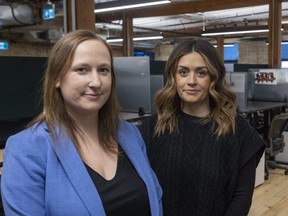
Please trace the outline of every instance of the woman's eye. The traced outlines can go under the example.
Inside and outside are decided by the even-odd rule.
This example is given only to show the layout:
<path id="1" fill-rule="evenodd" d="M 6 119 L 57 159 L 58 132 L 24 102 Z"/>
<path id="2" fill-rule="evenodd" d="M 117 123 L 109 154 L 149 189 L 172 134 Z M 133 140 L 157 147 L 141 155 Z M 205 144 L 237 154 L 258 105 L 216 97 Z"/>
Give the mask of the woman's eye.
<path id="1" fill-rule="evenodd" d="M 105 74 L 110 73 L 110 68 L 106 67 L 101 68 L 99 69 L 99 73 Z"/>
<path id="2" fill-rule="evenodd" d="M 84 73 L 88 71 L 86 68 L 77 68 L 76 71 L 82 73 Z"/>
<path id="3" fill-rule="evenodd" d="M 207 75 L 208 73 L 206 70 L 202 69 L 198 71 L 197 72 L 197 73 L 199 77 L 203 77 Z"/>
<path id="4" fill-rule="evenodd" d="M 179 75 L 183 77 L 188 75 L 189 72 L 186 70 L 180 69 L 182 70 L 178 70 L 178 73 L 181 74 Z"/>

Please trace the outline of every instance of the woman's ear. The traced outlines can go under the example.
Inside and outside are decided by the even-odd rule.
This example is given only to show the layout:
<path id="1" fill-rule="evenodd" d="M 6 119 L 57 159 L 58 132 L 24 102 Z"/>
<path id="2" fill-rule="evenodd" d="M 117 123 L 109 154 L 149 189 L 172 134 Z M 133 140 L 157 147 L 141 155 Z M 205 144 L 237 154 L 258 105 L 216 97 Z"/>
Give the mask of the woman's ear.
<path id="1" fill-rule="evenodd" d="M 60 81 L 57 81 L 56 85 L 55 86 L 56 88 L 60 88 Z"/>

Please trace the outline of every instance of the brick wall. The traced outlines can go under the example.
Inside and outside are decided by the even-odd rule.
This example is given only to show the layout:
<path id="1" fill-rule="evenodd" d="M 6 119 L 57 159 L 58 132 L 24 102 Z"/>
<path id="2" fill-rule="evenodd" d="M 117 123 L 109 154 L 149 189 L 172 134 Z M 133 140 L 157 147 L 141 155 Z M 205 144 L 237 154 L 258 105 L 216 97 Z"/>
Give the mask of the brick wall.
<path id="1" fill-rule="evenodd" d="M 167 61 L 170 55 L 170 54 L 175 47 L 175 45 L 165 44 L 167 45 L 164 45 L 156 46 L 154 50 L 155 52 L 155 60 L 158 61 Z"/>
<path id="2" fill-rule="evenodd" d="M 265 41 L 240 41 L 238 48 L 239 48 L 239 58 L 238 63 L 241 64 L 268 64 L 268 46 L 267 46 Z"/>
<path id="3" fill-rule="evenodd" d="M 268 47 L 265 41 L 241 41 L 239 44 L 239 59 L 238 64 L 268 64 Z M 8 51 L 0 51 L 0 56 L 30 56 L 47 57 L 52 46 L 51 44 L 21 43 L 16 43 L 12 44 L 11 43 Z M 174 45 L 162 45 L 160 46 L 156 46 L 154 50 L 155 54 L 155 60 L 166 61 L 174 47 Z M 122 47 L 114 47 L 112 48 L 114 56 L 122 56 Z"/>
<path id="4" fill-rule="evenodd" d="M 16 42 L 18 43 L 10 43 L 9 46 L 9 50 L 7 51 L 0 51 L 0 56 L 21 56 L 34 57 L 32 56 L 39 57 L 47 57 L 50 50 L 52 46 L 51 44 L 45 44 L 27 43 L 22 43 Z"/>

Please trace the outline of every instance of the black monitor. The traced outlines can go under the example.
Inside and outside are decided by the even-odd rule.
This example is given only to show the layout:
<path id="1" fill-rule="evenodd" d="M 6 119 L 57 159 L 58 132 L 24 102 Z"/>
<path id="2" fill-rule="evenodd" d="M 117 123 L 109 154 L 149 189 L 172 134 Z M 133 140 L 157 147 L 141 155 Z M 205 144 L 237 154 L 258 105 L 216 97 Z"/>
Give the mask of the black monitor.
<path id="1" fill-rule="evenodd" d="M 43 73 L 45 69 L 47 58 L 43 57 L 0 57 L 0 121 L 7 121 L 13 120 L 30 118 L 34 117 L 39 114 L 42 108 L 42 102 L 41 98 L 42 90 L 42 81 Z"/>

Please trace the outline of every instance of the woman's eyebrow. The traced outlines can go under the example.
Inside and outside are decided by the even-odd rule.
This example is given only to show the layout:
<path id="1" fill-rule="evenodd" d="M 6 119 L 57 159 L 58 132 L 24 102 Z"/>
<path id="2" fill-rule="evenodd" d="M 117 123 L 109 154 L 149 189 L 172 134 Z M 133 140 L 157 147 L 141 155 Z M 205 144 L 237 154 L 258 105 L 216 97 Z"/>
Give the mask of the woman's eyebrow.
<path id="1" fill-rule="evenodd" d="M 177 69 L 181 68 L 188 69 L 188 67 L 180 65 L 179 66 L 178 64 Z"/>

